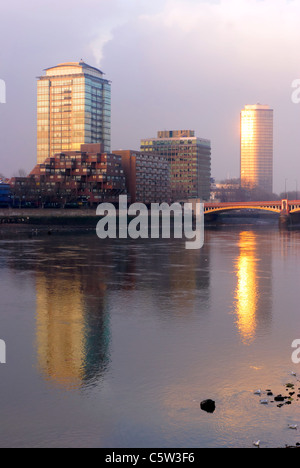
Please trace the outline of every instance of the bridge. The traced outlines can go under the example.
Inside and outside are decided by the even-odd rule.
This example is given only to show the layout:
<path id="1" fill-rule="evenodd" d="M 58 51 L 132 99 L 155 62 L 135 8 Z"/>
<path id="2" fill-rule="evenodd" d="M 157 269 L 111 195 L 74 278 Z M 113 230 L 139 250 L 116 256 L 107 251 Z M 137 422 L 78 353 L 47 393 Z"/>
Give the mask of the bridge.
<path id="1" fill-rule="evenodd" d="M 219 213 L 228 211 L 239 210 L 260 210 L 272 212 L 277 213 L 282 216 L 288 216 L 294 213 L 300 213 L 300 200 L 294 200 L 294 201 L 285 199 L 285 200 L 274 201 L 252 202 L 241 202 L 213 203 L 204 203 L 204 214 Z"/>

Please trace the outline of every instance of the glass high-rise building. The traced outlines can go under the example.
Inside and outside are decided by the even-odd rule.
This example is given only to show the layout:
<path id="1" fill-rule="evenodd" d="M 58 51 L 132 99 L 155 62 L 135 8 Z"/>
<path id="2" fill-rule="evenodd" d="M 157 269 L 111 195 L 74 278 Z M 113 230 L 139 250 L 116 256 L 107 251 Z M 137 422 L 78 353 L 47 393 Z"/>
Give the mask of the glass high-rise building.
<path id="1" fill-rule="evenodd" d="M 246 105 L 241 114 L 241 187 L 248 189 L 259 188 L 266 192 L 271 194 L 273 191 L 273 111 L 269 106 L 257 104 L 258 105 Z"/>
<path id="2" fill-rule="evenodd" d="M 82 61 L 80 62 L 64 63 L 45 70 L 47 74 L 38 78 L 37 89 L 37 158 L 38 164 L 42 164 L 47 158 L 66 151 L 80 151 L 81 145 L 85 144 L 102 143 L 104 152 L 109 153 L 111 145 L 111 84 L 104 76 L 103 72 L 96 68 L 92 67 Z"/>
<path id="3" fill-rule="evenodd" d="M 170 172 L 172 199 L 174 201 L 179 201 L 188 199 L 199 198 L 203 200 L 209 200 L 210 196 L 211 162 L 211 141 L 196 137 L 194 130 L 179 130 L 177 131 L 159 131 L 156 139 L 143 139 L 141 142 L 141 151 L 163 156 L 170 163 Z"/>

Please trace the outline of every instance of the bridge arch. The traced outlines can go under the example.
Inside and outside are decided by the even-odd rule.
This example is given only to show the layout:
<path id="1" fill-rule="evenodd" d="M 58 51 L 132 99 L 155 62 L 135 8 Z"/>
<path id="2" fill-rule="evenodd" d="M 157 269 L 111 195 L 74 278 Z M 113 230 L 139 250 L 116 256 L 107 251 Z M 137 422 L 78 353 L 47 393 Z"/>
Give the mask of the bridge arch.
<path id="1" fill-rule="evenodd" d="M 224 212 L 241 210 L 264 211 L 272 212 L 278 214 L 280 214 L 281 210 L 281 207 L 275 205 L 265 206 L 254 206 L 248 205 L 250 206 L 239 205 L 235 206 L 231 205 L 233 206 L 227 206 L 205 207 L 204 210 L 204 214 L 220 213 Z M 299 207 L 298 212 L 300 212 L 300 208 Z"/>

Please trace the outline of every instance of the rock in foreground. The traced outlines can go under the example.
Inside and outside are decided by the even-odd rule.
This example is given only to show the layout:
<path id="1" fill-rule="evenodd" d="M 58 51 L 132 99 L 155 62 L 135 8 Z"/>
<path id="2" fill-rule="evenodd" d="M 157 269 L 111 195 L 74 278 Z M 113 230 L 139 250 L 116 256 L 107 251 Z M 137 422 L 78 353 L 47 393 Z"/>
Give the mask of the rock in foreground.
<path id="1" fill-rule="evenodd" d="M 200 403 L 200 408 L 208 413 L 214 413 L 214 412 L 216 408 L 215 402 L 213 400 L 207 399 L 209 400 L 205 400 Z"/>

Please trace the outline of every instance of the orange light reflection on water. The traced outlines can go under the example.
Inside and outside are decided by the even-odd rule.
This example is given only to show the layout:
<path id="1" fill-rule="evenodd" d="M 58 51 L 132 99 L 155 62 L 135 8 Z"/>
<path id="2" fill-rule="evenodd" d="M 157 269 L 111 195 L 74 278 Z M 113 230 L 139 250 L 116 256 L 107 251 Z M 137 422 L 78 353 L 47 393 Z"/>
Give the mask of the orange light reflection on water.
<path id="1" fill-rule="evenodd" d="M 237 324 L 238 330 L 242 339 L 245 344 L 251 343 L 254 339 L 257 326 L 258 283 L 257 275 L 256 238 L 255 233 L 251 232 L 241 232 L 240 234 L 239 245 L 240 253 L 236 264 L 237 276 L 238 281 L 235 296 L 235 306 L 237 317 Z"/>

